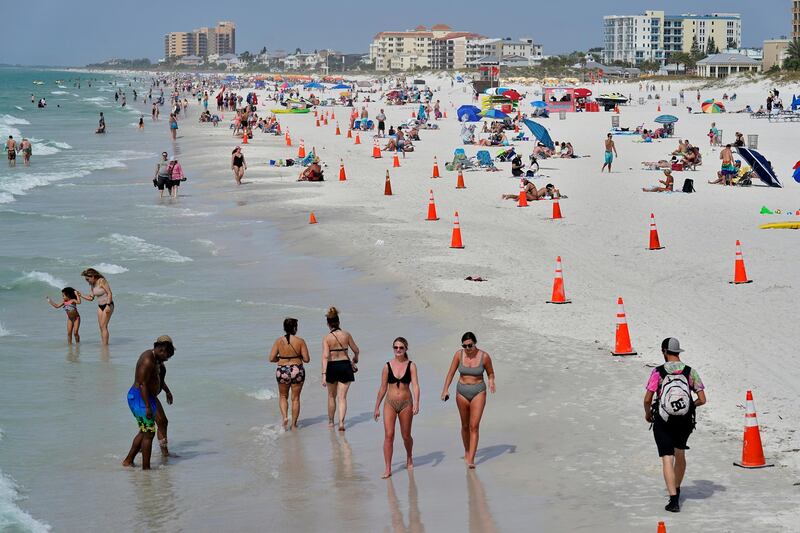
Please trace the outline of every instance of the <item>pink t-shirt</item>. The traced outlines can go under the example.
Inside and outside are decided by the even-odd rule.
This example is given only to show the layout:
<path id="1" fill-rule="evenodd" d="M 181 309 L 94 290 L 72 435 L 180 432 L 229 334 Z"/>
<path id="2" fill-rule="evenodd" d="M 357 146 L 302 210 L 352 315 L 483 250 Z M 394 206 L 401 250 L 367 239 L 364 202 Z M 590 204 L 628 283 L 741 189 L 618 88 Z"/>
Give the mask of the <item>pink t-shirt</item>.
<path id="1" fill-rule="evenodd" d="M 692 367 L 688 380 L 689 385 L 692 390 L 696 392 L 704 390 L 704 385 L 697 371 Z M 660 384 L 661 378 L 657 368 L 654 368 L 647 381 L 646 390 L 653 392 L 657 392 Z M 669 361 L 664 364 L 665 370 L 670 374 L 680 374 L 686 366 L 686 364 L 680 361 Z"/>

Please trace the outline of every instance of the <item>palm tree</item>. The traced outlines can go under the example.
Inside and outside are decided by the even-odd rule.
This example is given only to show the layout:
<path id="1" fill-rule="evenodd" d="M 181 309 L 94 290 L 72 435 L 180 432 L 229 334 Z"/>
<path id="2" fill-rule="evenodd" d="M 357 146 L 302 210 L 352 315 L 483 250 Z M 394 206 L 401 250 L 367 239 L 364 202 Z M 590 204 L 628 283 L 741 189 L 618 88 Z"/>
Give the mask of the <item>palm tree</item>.
<path id="1" fill-rule="evenodd" d="M 783 64 L 784 68 L 788 70 L 800 70 L 800 40 L 796 39 L 790 42 L 786 51 L 786 57 Z"/>

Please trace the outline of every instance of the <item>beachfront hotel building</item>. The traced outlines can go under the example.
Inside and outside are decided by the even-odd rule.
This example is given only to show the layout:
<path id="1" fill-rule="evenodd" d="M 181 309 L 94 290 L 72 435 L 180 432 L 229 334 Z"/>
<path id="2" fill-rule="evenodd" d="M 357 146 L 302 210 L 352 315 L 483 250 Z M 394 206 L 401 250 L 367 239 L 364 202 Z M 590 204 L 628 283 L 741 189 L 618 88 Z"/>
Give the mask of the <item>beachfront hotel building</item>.
<path id="1" fill-rule="evenodd" d="M 436 24 L 429 29 L 424 26 L 418 26 L 412 30 L 379 32 L 374 38 L 369 48 L 369 58 L 375 65 L 375 69 L 379 71 L 423 69 L 464 69 L 472 62 L 486 56 L 500 57 L 504 55 L 525 57 L 532 64 L 542 58 L 542 47 L 528 38 L 517 41 L 496 38 L 490 39 L 473 32 L 456 31 L 444 24 Z"/>
<path id="2" fill-rule="evenodd" d="M 727 48 L 737 48 L 741 46 L 741 16 L 736 13 L 714 13 L 706 15 L 685 14 L 677 15 L 665 15 L 665 11 L 647 11 L 642 15 L 615 15 L 605 16 L 603 20 L 604 38 L 603 61 L 607 63 L 621 61 L 627 64 L 639 64 L 645 61 L 658 61 L 663 63 L 671 54 L 680 52 L 689 53 L 695 41 L 701 51 L 706 51 L 709 43 L 713 39 L 716 48 L 723 50 Z"/>
<path id="3" fill-rule="evenodd" d="M 796 40 L 800 39 L 800 0 L 793 0 L 792 5 L 792 39 Z"/>
<path id="4" fill-rule="evenodd" d="M 230 21 L 219 21 L 215 27 L 204 27 L 196 29 L 191 32 L 173 32 L 166 34 L 164 38 L 165 59 L 175 59 L 191 55 L 206 58 L 210 56 L 222 56 L 228 54 L 235 54 L 235 24 Z"/>

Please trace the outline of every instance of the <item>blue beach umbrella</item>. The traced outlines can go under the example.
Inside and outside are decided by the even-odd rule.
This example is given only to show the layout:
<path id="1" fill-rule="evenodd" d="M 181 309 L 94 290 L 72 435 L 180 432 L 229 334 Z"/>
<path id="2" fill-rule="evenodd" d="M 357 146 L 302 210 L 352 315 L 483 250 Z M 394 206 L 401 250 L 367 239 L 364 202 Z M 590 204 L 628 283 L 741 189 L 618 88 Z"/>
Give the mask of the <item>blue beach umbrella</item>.
<path id="1" fill-rule="evenodd" d="M 537 138 L 539 142 L 540 142 L 550 149 L 554 149 L 555 146 L 546 128 L 540 124 L 529 119 L 524 119 L 523 122 L 530 130 L 533 136 Z"/>
<path id="2" fill-rule="evenodd" d="M 304 87 L 306 89 L 322 89 L 325 87 L 321 84 L 316 82 L 310 82 L 312 83 L 305 84 Z"/>
<path id="3" fill-rule="evenodd" d="M 543 101 L 539 100 L 541 101 L 535 101 L 531 102 L 531 105 L 536 108 L 543 108 L 547 107 L 547 103 Z"/>
<path id="4" fill-rule="evenodd" d="M 501 119 L 505 119 L 510 117 L 507 114 L 495 109 L 490 109 L 484 113 L 483 116 L 484 118 Z"/>
<path id="5" fill-rule="evenodd" d="M 340 83 L 330 88 L 333 90 L 343 90 L 350 89 L 350 86 L 346 84 L 342 83 Z"/>
<path id="6" fill-rule="evenodd" d="M 457 110 L 457 117 L 460 122 L 476 122 L 480 121 L 480 110 L 478 107 L 470 105 L 461 105 Z"/>
<path id="7" fill-rule="evenodd" d="M 672 115 L 660 115 L 654 119 L 654 122 L 661 124 L 669 124 L 674 123 L 678 121 L 678 118 Z"/>

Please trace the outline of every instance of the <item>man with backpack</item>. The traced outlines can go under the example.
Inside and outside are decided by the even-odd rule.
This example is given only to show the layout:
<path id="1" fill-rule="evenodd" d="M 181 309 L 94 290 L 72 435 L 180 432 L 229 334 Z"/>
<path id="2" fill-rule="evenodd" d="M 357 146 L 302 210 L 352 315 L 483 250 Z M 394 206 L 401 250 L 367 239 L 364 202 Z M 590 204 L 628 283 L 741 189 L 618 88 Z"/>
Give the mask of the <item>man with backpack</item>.
<path id="1" fill-rule="evenodd" d="M 665 363 L 653 369 L 646 386 L 646 392 L 643 403 L 646 421 L 651 423 L 659 455 L 662 461 L 663 474 L 669 495 L 669 502 L 664 509 L 671 512 L 679 512 L 680 487 L 685 473 L 686 465 L 685 452 L 688 448 L 687 441 L 695 426 L 695 408 L 706 403 L 706 398 L 702 381 L 698 373 L 680 360 L 681 349 L 678 339 L 670 337 L 663 340 L 661 348 Z M 693 391 L 697 398 L 692 398 Z"/>

